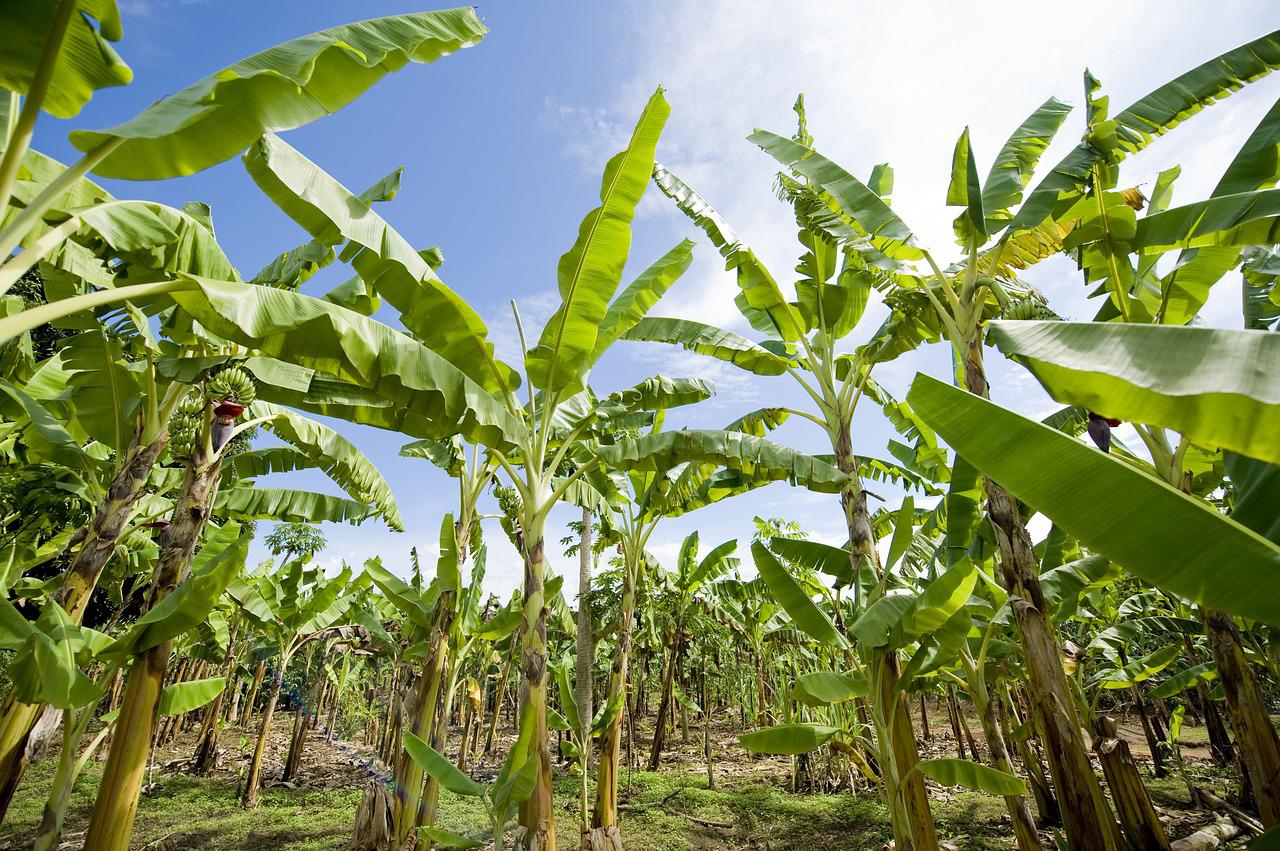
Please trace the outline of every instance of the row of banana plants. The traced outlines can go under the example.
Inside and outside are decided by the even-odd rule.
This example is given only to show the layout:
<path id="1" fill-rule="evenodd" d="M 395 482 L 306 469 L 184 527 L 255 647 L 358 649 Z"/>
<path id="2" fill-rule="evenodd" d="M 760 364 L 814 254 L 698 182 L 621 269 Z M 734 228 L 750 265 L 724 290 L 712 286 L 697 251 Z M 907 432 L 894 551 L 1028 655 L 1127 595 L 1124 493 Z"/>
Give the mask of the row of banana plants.
<path id="1" fill-rule="evenodd" d="M 312 715 L 363 687 L 393 783 L 370 785 L 359 818 L 385 847 L 473 843 L 436 822 L 441 788 L 482 799 L 496 844 L 556 848 L 552 731 L 581 776 L 581 847 L 621 849 L 618 790 L 625 726 L 644 714 L 635 653 L 659 664 L 650 768 L 658 768 L 668 724 L 745 696 L 759 729 L 742 736 L 748 750 L 795 755 L 796 784 L 818 771 L 817 748 L 883 794 L 898 848 L 938 848 L 926 781 L 969 785 L 1004 796 L 1020 848 L 1042 844 L 1015 760 L 1029 778 L 1041 821 L 1059 820 L 1071 848 L 1165 847 L 1169 843 L 1132 759 L 1099 707 L 1124 690 L 1139 706 L 1151 744 L 1177 767 L 1175 695 L 1217 722 L 1217 755 L 1235 761 L 1260 829 L 1280 822 L 1280 748 L 1257 676 L 1273 672 L 1263 641 L 1280 618 L 1274 601 L 1277 397 L 1276 185 L 1280 106 L 1266 113 L 1206 200 L 1173 206 L 1174 168 L 1145 195 L 1121 181 L 1123 163 L 1177 124 L 1280 65 L 1280 35 L 1271 33 L 1192 69 L 1112 117 L 1097 80 L 1086 73 L 1082 141 L 1037 184 L 1033 174 L 1069 109 L 1050 98 L 1014 131 L 981 181 L 967 129 L 957 142 L 945 202 L 955 208 L 959 259 L 944 268 L 891 207 L 892 169 L 877 165 L 865 182 L 816 151 L 801 98 L 796 132 L 748 137 L 779 164 L 776 187 L 799 228 L 798 280 L 784 288 L 710 203 L 655 158 L 671 110 L 661 88 L 648 100 L 625 147 L 605 164 L 599 196 L 555 270 L 561 303 L 542 329 L 526 331 L 513 301 L 519 363 L 503 363 L 477 310 L 441 280 L 442 251 L 415 248 L 374 208 L 397 195 L 399 171 L 357 194 L 275 134 L 336 112 L 387 74 L 479 43 L 487 30 L 471 9 L 393 16 L 306 35 L 206 76 L 109 130 L 71 132 L 82 159 L 66 166 L 32 148 L 39 113 L 72 118 L 99 87 L 127 83 L 132 73 L 110 45 L 123 31 L 112 0 L 58 0 L 0 12 L 27 48 L 0 59 L 5 131 L 0 170 L 0 414 L 9 473 L 2 635 L 15 685 L 0 712 L 0 807 L 22 782 L 29 741 L 47 706 L 62 714 L 63 746 L 39 847 L 56 847 L 73 785 L 88 758 L 110 737 L 85 848 L 127 849 L 154 741 L 203 710 L 195 766 L 215 764 L 223 718 L 263 705 L 240 794 L 255 805 L 273 718 L 291 668 L 302 673 L 285 780 L 298 773 Z M 458 505 L 441 522 L 439 562 L 430 580 L 373 562 L 329 576 L 310 562 L 311 543 L 281 539 L 276 561 L 245 571 L 253 522 L 402 521 L 387 481 L 352 442 L 314 416 L 381 428 L 409 439 L 403 450 L 457 479 Z M 88 178 L 179 178 L 239 155 L 256 186 L 307 235 L 246 281 L 217 243 L 209 207 L 117 199 Z M 764 524 L 749 548 L 757 578 L 740 578 L 733 540 L 702 554 L 691 537 L 668 575 L 647 548 L 661 521 L 783 480 L 840 501 L 846 541 L 827 545 Z M 657 375 L 626 389 L 592 385 L 592 367 L 623 341 L 673 344 L 762 376 L 788 376 L 812 406 L 746 412 L 721 429 L 663 430 L 667 410 L 706 401 L 715 389 L 701 379 Z M 696 243 L 685 238 L 624 285 L 636 210 L 651 181 L 723 254 L 750 337 L 690 320 L 647 315 L 689 267 Z M 959 689 L 976 708 L 989 760 L 920 760 L 912 695 Z M 987 343 L 1030 372 L 1065 409 L 1036 423 L 993 402 L 983 355 Z M 1062 322 L 1033 285 L 1035 264 L 1062 253 L 1076 261 L 1100 306 L 1094 322 Z M 581 584 L 576 623 L 546 556 L 549 515 L 565 504 L 581 509 Z M 484 506 L 489 498 L 523 563 L 523 585 L 506 604 L 484 597 Z M 921 374 L 900 400 L 872 377 L 876 367 L 933 343 L 950 348 L 956 370 L 943 381 Z M 509 685 L 516 692 L 517 734 L 492 785 L 482 787 L 464 771 L 488 714 L 488 752 Z M 1244 330 L 1211 329 L 1195 321 L 1214 284 L 1241 275 Z M 867 398 L 900 434 L 881 458 L 856 441 L 855 412 Z M 766 436 L 791 416 L 820 428 L 831 454 L 803 454 Z M 319 468 L 347 497 L 259 485 L 260 477 Z M 892 510 L 872 511 L 867 483 L 881 479 L 915 493 Z M 316 271 L 341 261 L 354 276 L 318 297 L 300 291 Z M 619 555 L 605 595 L 590 592 L 592 553 L 608 546 Z M 462 716 L 459 767 L 445 758 L 450 720 Z M 707 658 L 733 653 L 722 682 L 707 682 Z M 1110 430 L 1131 422 L 1143 446 L 1130 450 Z M 592 702 L 597 659 L 610 660 L 598 708 Z M 873 302 L 888 307 L 878 328 L 861 328 Z M 1040 543 L 1027 530 L 1037 513 L 1051 528 Z M 371 317 L 394 311 L 403 332 Z M 704 725 L 708 783 L 715 771 Z"/>

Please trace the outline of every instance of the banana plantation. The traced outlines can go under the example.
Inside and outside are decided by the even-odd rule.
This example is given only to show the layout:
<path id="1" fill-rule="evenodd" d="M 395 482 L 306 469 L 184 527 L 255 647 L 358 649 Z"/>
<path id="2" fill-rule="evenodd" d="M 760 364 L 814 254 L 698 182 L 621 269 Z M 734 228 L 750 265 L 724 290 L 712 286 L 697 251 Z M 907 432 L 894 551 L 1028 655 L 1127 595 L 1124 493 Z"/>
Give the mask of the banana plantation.
<path id="1" fill-rule="evenodd" d="M 1088 70 L 1079 89 L 1003 104 L 1026 117 L 994 139 L 934 123 L 926 132 L 959 138 L 925 199 L 954 226 L 940 245 L 894 204 L 894 168 L 829 159 L 809 123 L 843 106 L 798 96 L 784 126 L 730 128 L 773 179 L 749 225 L 793 234 L 784 267 L 737 230 L 668 134 L 683 123 L 681 87 L 650 87 L 591 168 L 592 198 L 568 219 L 546 206 L 559 263 L 456 289 L 442 247 L 418 244 L 396 161 L 374 164 L 382 179 L 349 187 L 316 161 L 326 118 L 390 85 L 434 99 L 485 61 L 502 28 L 469 7 L 381 17 L 304 34 L 226 65 L 163 81 L 170 93 L 133 113 L 111 91 L 133 82 L 124 27 L 140 4 L 103 0 L 0 2 L 0 848 L 71 849 L 762 849 L 1280 849 L 1280 314 L 1280 99 L 1258 116 L 1235 109 L 1280 66 L 1280 30 L 1217 54 L 1185 54 L 1173 78 L 1141 77 L 1132 103 L 1114 103 Z M 210 168 L 279 215 L 256 226 L 277 247 L 256 273 L 220 244 L 213 222 L 254 214 L 150 199 Z M 1136 180 L 1129 163 L 1180 124 L 1244 127 L 1243 143 Z M 521 225 L 486 174 L 469 174 L 469 191 L 488 196 L 491 254 Z M 355 525 L 396 543 L 356 560 L 329 541 Z M 1080 296 L 1068 308 L 1045 295 L 1055 262 Z M 415 490 L 389 483 L 398 469 L 449 507 L 428 517 Z M 636 382 L 615 380 L 614 363 L 677 364 Z M 761 389 L 763 407 L 716 395 L 715 380 Z M 643 232 L 666 221 L 684 236 L 664 253 Z M 555 291 L 546 311 L 514 285 L 534 278 Z M 702 290 L 729 294 L 716 310 L 677 310 Z M 1048 415 L 1025 416 L 1029 392 L 1053 401 Z M 710 278 L 688 275 L 696 255 L 714 258 Z M 1229 288 L 1228 319 L 1204 309 Z M 1074 67 L 1100 60 L 1080 41 Z M 408 154 L 423 138 L 388 141 Z"/>

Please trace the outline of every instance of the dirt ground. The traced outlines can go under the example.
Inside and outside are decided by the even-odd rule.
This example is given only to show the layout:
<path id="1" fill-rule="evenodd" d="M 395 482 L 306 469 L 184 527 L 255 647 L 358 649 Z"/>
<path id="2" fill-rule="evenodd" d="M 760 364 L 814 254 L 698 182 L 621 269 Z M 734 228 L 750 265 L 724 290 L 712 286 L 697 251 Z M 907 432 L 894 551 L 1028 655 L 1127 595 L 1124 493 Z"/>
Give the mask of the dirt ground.
<path id="1" fill-rule="evenodd" d="M 619 780 L 622 823 L 627 848 L 660 851 L 751 849 L 785 851 L 815 848 L 879 849 L 891 834 L 877 790 L 855 777 L 851 795 L 847 775 L 836 777 L 816 755 L 807 767 L 815 785 L 839 794 L 792 793 L 793 765 L 788 757 L 763 757 L 746 752 L 738 743 L 737 717 L 722 717 L 709 729 L 715 788 L 708 788 L 701 727 L 693 723 L 686 743 L 677 724 L 656 774 L 645 772 L 651 738 L 642 722 Z M 263 775 L 265 779 L 262 807 L 248 813 L 238 807 L 238 787 L 253 748 L 255 731 L 229 727 L 222 732 L 219 768 L 207 777 L 193 778 L 186 763 L 193 750 L 194 730 L 182 734 L 172 743 L 156 750 L 139 810 L 133 847 L 161 851 L 192 848 L 309 851 L 348 848 L 360 791 L 371 778 L 387 779 L 391 772 L 365 744 L 327 740 L 321 732 L 311 732 L 297 779 L 287 785 L 279 782 L 293 721 L 292 714 L 278 714 L 273 724 Z M 928 782 L 940 839 L 954 849 L 1012 848 L 1008 818 L 1000 798 L 941 786 Z M 0 832 L 0 849 L 30 848 L 55 765 L 52 757 L 32 767 Z M 1176 777 L 1148 779 L 1151 793 L 1172 840 L 1214 820 L 1210 812 L 1190 809 L 1184 782 Z M 1181 749 L 1194 783 L 1225 797 L 1229 792 L 1224 774 L 1210 763 L 1203 728 L 1185 727 Z M 99 765 L 91 762 L 74 795 L 61 848 L 80 848 L 97 786 Z M 557 802 L 561 805 L 559 848 L 576 848 L 577 780 L 563 764 L 556 771 Z M 930 706 L 930 737 L 916 720 L 923 758 L 958 756 L 945 708 Z M 483 835 L 485 821 L 474 800 L 445 795 L 441 803 L 441 824 L 473 836 Z M 1120 719 L 1120 730 L 1146 775 L 1151 770 L 1146 742 L 1134 719 Z M 492 777 L 513 735 L 506 729 L 488 758 L 478 755 L 471 774 L 482 781 Z M 968 717 L 971 730 L 981 740 L 976 718 Z M 1053 833 L 1044 832 L 1045 847 L 1053 847 Z"/>

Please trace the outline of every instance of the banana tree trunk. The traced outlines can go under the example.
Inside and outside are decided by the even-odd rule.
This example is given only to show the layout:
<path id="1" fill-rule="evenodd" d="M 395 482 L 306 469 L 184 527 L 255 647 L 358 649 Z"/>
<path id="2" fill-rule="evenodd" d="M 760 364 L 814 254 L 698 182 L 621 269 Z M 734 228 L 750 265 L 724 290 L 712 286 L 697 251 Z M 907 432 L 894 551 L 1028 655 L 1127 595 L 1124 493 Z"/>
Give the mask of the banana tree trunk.
<path id="1" fill-rule="evenodd" d="M 318 678 L 312 689 L 313 694 L 309 704 L 301 703 L 296 707 L 289 748 L 281 777 L 281 781 L 290 781 L 296 777 L 299 770 L 308 732 L 311 728 L 312 707 L 316 705 L 323 691 L 324 680 Z M 310 674 L 315 644 L 310 644 L 307 649 L 303 671 L 304 678 Z"/>
<path id="2" fill-rule="evenodd" d="M 655 721 L 653 738 L 647 770 L 654 773 L 658 770 L 661 754 L 664 749 L 669 718 L 672 714 L 675 669 L 682 629 L 677 623 L 675 637 L 667 645 L 669 649 L 663 659 L 660 700 Z"/>
<path id="3" fill-rule="evenodd" d="M 519 807 L 517 836 L 513 847 L 523 851 L 553 851 L 556 847 L 555 815 L 552 782 L 552 760 L 547 729 L 547 623 L 549 612 L 545 598 L 544 575 L 545 570 L 543 520 L 539 516 L 525 528 L 524 629 L 521 652 L 521 720 L 530 712 L 529 720 L 533 725 L 528 757 L 539 760 L 540 766 L 533 792 Z"/>
<path id="4" fill-rule="evenodd" d="M 877 723 L 878 765 L 885 787 L 886 800 L 894 827 L 896 846 L 903 851 L 936 851 L 938 845 L 923 775 L 915 770 L 919 757 L 907 696 L 897 687 L 901 671 L 898 650 L 870 650 L 871 659 L 873 711 Z M 855 586 L 858 582 L 862 559 L 866 557 L 877 577 L 883 572 L 867 505 L 868 495 L 857 478 L 849 422 L 838 422 L 833 436 L 837 467 L 850 478 L 850 484 L 840 494 L 850 542 L 850 560 Z"/>
<path id="5" fill-rule="evenodd" d="M 1080 851 L 1112 851 L 1116 848 L 1114 817 L 1090 764 L 1075 705 L 1063 671 L 1061 646 L 1040 585 L 1038 562 L 1014 497 L 984 474 L 988 519 L 998 547 L 1000 573 L 1023 645 L 1033 720 L 1046 748 L 1050 771 L 1058 794 L 1068 844 Z M 981 330 L 970 342 L 963 361 L 967 391 L 985 398 L 988 390 L 982 358 Z"/>
<path id="6" fill-rule="evenodd" d="M 582 851 L 621 851 L 623 846 L 618 823 L 618 784 L 622 746 L 623 714 L 621 710 L 601 734 L 600 754 L 597 775 L 596 797 L 591 818 L 591 829 L 582 837 Z M 641 559 L 638 555 L 628 554 L 624 572 L 619 618 L 617 642 L 605 705 L 620 698 L 625 701 L 631 651 L 636 593 Z"/>
<path id="7" fill-rule="evenodd" d="M 1269 829 L 1280 823 L 1280 740 L 1266 710 L 1266 705 L 1245 656 L 1236 624 L 1230 614 L 1202 606 L 1202 614 L 1224 692 L 1238 747 L 1263 825 Z"/>
<path id="8" fill-rule="evenodd" d="M 446 591 L 441 594 L 434 609 L 427 654 L 419 680 L 417 697 L 409 730 L 424 741 L 431 741 L 435 731 L 437 713 L 441 701 L 449 632 L 453 620 L 456 591 Z M 397 769 L 395 802 L 393 809 L 394 834 L 397 849 L 416 841 L 416 830 L 425 814 L 423 793 L 425 773 L 421 766 L 407 755 L 401 746 Z"/>
<path id="9" fill-rule="evenodd" d="M 986 683 L 985 676 L 966 663 L 970 691 L 988 747 L 991 765 L 1001 771 L 1011 774 L 1015 773 L 1002 733 L 997 705 L 998 699 L 991 695 Z M 1029 805 L 1025 797 L 1019 795 L 1003 796 L 1013 827 L 1014 837 L 1019 851 L 1042 851 L 1043 847 L 1039 840 Z"/>
<path id="10" fill-rule="evenodd" d="M 1094 749 L 1098 756 L 1120 819 L 1120 824 L 1127 848 L 1136 851 L 1169 851 L 1169 842 L 1133 759 L 1128 744 L 1117 736 L 1114 722 L 1107 718 L 1095 717 L 1093 722 L 1096 735 Z"/>
<path id="11" fill-rule="evenodd" d="M 252 682 L 243 705 L 243 716 L 240 723 L 247 726 L 251 722 L 254 715 L 258 696 L 265 676 L 266 666 L 266 661 L 263 657 L 258 662 Z"/>
<path id="12" fill-rule="evenodd" d="M 495 742 L 496 734 L 506 700 L 506 692 L 510 676 L 511 670 L 518 655 L 524 631 L 524 626 L 522 622 L 517 633 L 513 634 L 510 640 L 511 646 L 500 677 L 495 697 L 493 713 L 490 719 L 483 754 L 486 758 L 492 751 Z"/>
<path id="13" fill-rule="evenodd" d="M 53 599 L 64 608 L 74 623 L 80 622 L 101 574 L 115 550 L 132 517 L 136 504 L 143 494 L 143 487 L 158 458 L 168 444 L 169 436 L 167 431 L 154 441 L 144 445 L 136 432 L 115 475 L 83 536 L 74 537 L 67 551 L 79 544 L 72 556 L 61 587 L 54 592 Z M 4 819 L 13 795 L 26 769 L 25 751 L 28 738 L 44 706 L 25 704 L 10 697 L 6 701 L 0 719 L 0 824 Z"/>
<path id="14" fill-rule="evenodd" d="M 256 807 L 259 802 L 259 790 L 261 770 L 269 737 L 273 715 L 282 689 L 285 666 L 288 660 L 282 657 L 280 667 L 272 674 L 272 688 L 263 712 L 255 748 L 246 774 L 242 796 L 242 806 L 247 809 Z"/>
<path id="15" fill-rule="evenodd" d="M 1045 827 L 1061 825 L 1060 809 L 1037 749 L 1031 742 L 1031 734 L 1029 733 L 1016 738 L 1017 747 L 1025 770 L 1029 778 L 1039 817 L 1038 824 Z M 998 701 L 998 708 L 1009 712 L 1013 716 L 1012 720 L 1021 727 L 1022 723 L 1011 690 L 1006 686 L 1003 700 Z M 1016 741 L 1009 726 L 1009 718 L 1001 711 L 1001 725 L 1006 741 Z"/>
<path id="16" fill-rule="evenodd" d="M 437 701 L 429 742 L 434 749 L 441 753 L 446 751 L 448 727 L 451 719 L 459 672 L 465 647 L 455 654 L 448 652 L 448 641 L 455 614 L 456 593 L 442 595 L 436 607 L 447 606 L 443 630 L 445 641 L 442 650 L 446 658 L 443 674 L 443 685 Z M 425 781 L 416 826 L 434 826 L 440 790 L 439 781 L 433 776 L 427 775 Z M 456 521 L 454 530 L 460 572 L 468 561 L 469 547 L 470 519 Z M 433 846 L 428 840 L 427 849 Z"/>
<path id="17" fill-rule="evenodd" d="M 169 640 L 145 651 L 134 662 L 127 676 L 124 701 L 103 773 L 102 781 L 86 836 L 85 851 L 127 851 L 137 810 L 138 798 L 155 731 L 159 698 L 173 643 Z M 210 516 L 210 504 L 220 473 L 222 455 L 206 456 L 204 448 L 198 445 L 185 473 L 180 497 L 174 511 L 168 542 L 160 551 L 147 609 L 153 608 L 187 578 L 197 544 Z"/>
<path id="18" fill-rule="evenodd" d="M 235 649 L 235 637 L 234 633 L 229 637 L 227 658 L 224 667 L 224 680 L 227 684 L 205 711 L 193 758 L 193 770 L 198 774 L 206 774 L 216 767 L 220 723 L 227 687 L 234 688 L 232 677 L 237 661 Z"/>
<path id="19" fill-rule="evenodd" d="M 1153 715 L 1149 706 L 1143 697 L 1141 687 L 1136 684 L 1130 686 L 1130 693 L 1139 716 L 1152 761 L 1153 767 L 1153 773 L 1156 778 L 1164 778 L 1168 772 L 1164 762 L 1162 737 L 1157 736 L 1155 724 L 1159 722 Z M 1122 647 L 1117 649 L 1121 665 L 1127 665 L 1129 660 Z"/>

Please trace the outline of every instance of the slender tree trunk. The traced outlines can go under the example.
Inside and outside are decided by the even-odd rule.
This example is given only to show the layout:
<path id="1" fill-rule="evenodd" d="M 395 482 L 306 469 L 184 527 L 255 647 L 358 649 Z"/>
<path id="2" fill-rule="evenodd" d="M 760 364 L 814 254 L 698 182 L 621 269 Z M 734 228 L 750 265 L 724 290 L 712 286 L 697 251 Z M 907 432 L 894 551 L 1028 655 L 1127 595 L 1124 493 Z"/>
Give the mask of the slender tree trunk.
<path id="1" fill-rule="evenodd" d="M 124 701 L 103 773 L 100 788 L 86 835 L 85 851 L 127 851 L 137 810 L 138 798 L 156 727 L 156 716 L 161 688 L 174 641 L 170 640 L 144 651 L 135 660 L 127 676 Z M 197 544 L 210 516 L 210 502 L 219 477 L 222 455 L 209 458 L 199 444 L 185 472 L 181 494 L 174 511 L 168 542 L 160 551 L 147 609 L 153 609 L 186 579 Z"/>
<path id="2" fill-rule="evenodd" d="M 975 683 L 973 678 L 982 676 L 975 670 L 970 670 L 971 694 L 975 704 L 990 756 L 991 765 L 1001 771 L 1011 774 L 1015 773 L 1001 730 L 998 709 L 998 698 L 991 696 L 984 679 Z M 1015 840 L 1020 851 L 1040 851 L 1043 847 L 1039 840 L 1027 800 L 1022 795 L 1004 796 L 1013 828 Z"/>
<path id="3" fill-rule="evenodd" d="M 285 665 L 288 661 L 281 658 L 281 667 L 272 675 L 272 687 L 263 712 L 255 748 L 245 778 L 242 794 L 242 807 L 253 808 L 257 806 L 259 801 L 259 790 L 261 770 L 269 737 L 273 715 L 282 689 Z"/>
<path id="4" fill-rule="evenodd" d="M 198 774 L 206 774 L 216 766 L 221 713 L 226 691 L 225 687 L 216 697 L 206 710 L 193 757 L 193 770 Z M 228 651 L 224 670 L 227 684 L 231 684 L 237 660 L 234 647 L 235 637 L 234 632 L 228 642 Z"/>
<path id="5" fill-rule="evenodd" d="M 1031 737 L 1029 733 L 1016 739 L 1023 765 L 1029 778 L 1039 817 L 1038 824 L 1047 827 L 1061 824 L 1060 810 L 1055 793 L 1050 784 L 1037 750 L 1030 742 Z M 1013 720 L 1021 726 L 1022 721 L 1015 705 L 1011 691 L 1006 687 L 1005 700 L 1000 703 L 1002 708 L 1006 708 L 1013 714 Z M 1006 738 L 1014 738 L 1010 734 Z"/>
<path id="6" fill-rule="evenodd" d="M 547 621 L 549 612 L 544 589 L 544 545 L 541 519 L 536 519 L 532 528 L 525 528 L 524 634 L 521 651 L 521 724 L 532 724 L 528 758 L 539 760 L 540 767 L 533 792 L 519 807 L 517 836 L 514 847 L 523 851 L 553 851 L 556 847 L 555 812 L 552 782 L 552 762 L 547 731 Z"/>
<path id="7" fill-rule="evenodd" d="M 318 674 L 316 682 L 311 687 L 312 695 L 308 706 L 304 697 L 296 708 L 289 748 L 281 777 L 281 781 L 291 781 L 296 775 L 300 767 L 301 759 L 305 746 L 308 731 L 312 725 L 312 707 L 316 706 L 322 696 L 325 684 L 323 677 Z M 307 649 L 303 671 L 303 680 L 311 675 L 312 664 L 315 648 L 314 643 L 309 643 Z"/>
<path id="8" fill-rule="evenodd" d="M 706 648 L 704 640 L 703 646 L 701 680 L 702 735 L 704 760 L 706 765 L 708 789 L 715 789 L 713 760 L 709 732 L 709 719 L 711 711 L 708 686 Z"/>
<path id="9" fill-rule="evenodd" d="M 590 765 L 593 758 L 591 728 L 594 715 L 593 698 L 594 648 L 593 622 L 591 606 L 592 558 L 592 513 L 586 506 L 581 509 L 579 549 L 579 586 L 577 620 L 574 699 L 578 707 L 582 727 L 576 731 L 578 745 L 583 753 L 581 764 L 584 768 L 581 779 L 580 812 L 580 843 L 586 844 L 591 827 L 589 812 L 589 782 L 585 768 Z"/>
<path id="10" fill-rule="evenodd" d="M 653 737 L 647 771 L 656 772 L 659 767 L 661 754 L 665 746 L 668 716 L 672 714 L 673 692 L 675 668 L 675 659 L 679 651 L 678 645 L 681 641 L 679 624 L 677 627 L 677 634 L 669 645 L 669 650 L 663 661 L 660 700 L 655 721 Z"/>
<path id="11" fill-rule="evenodd" d="M 592 813 L 590 830 L 582 839 L 582 848 L 594 851 L 622 851 L 622 841 L 618 821 L 618 789 L 624 713 L 619 711 L 602 733 L 597 778 L 596 797 Z M 605 704 L 620 698 L 625 704 L 629 663 L 631 654 L 636 590 L 643 558 L 637 554 L 627 553 L 620 602 L 617 642 Z M 634 709 L 626 713 L 634 721 Z"/>
<path id="12" fill-rule="evenodd" d="M 1153 723 L 1154 719 L 1148 705 L 1143 697 L 1140 686 L 1135 684 L 1130 686 L 1130 693 L 1139 716 L 1152 761 L 1154 777 L 1161 778 L 1166 776 L 1168 772 L 1164 762 L 1163 749 L 1163 744 L 1157 734 Z M 1122 647 L 1117 650 L 1122 665 L 1128 665 L 1128 658 Z"/>
<path id="13" fill-rule="evenodd" d="M 1000 574 L 1023 644 L 1032 712 L 1038 733 L 1045 742 L 1050 771 L 1059 794 L 1066 836 L 1071 847 L 1080 851 L 1113 851 L 1115 844 L 1114 818 L 1089 761 L 1080 723 L 1061 663 L 1061 646 L 1041 590 L 1038 562 L 1015 499 L 1002 487 L 984 475 L 989 522 L 998 546 Z M 970 342 L 964 358 L 966 385 L 971 394 L 987 396 L 980 330 Z"/>
<path id="14" fill-rule="evenodd" d="M 1203 606 L 1201 611 L 1224 691 L 1231 721 L 1240 753 L 1263 825 L 1269 829 L 1280 823 L 1280 740 L 1265 708 L 1265 703 L 1245 657 L 1237 626 L 1230 614 Z"/>
<path id="15" fill-rule="evenodd" d="M 926 695 L 922 690 L 919 696 L 920 708 L 920 714 L 922 725 L 922 736 L 925 741 L 931 741 L 931 733 L 930 729 L 926 703 Z"/>
<path id="16" fill-rule="evenodd" d="M 907 696 L 899 689 L 900 661 L 896 650 L 871 650 L 873 712 L 877 720 L 877 733 L 888 738 L 878 743 L 878 766 L 885 784 L 886 800 L 894 826 L 895 839 L 899 851 L 936 851 L 938 843 L 922 774 L 915 770 L 919 757 Z M 868 496 L 858 479 L 850 434 L 851 423 L 839 422 L 834 436 L 837 467 L 851 478 L 840 495 L 850 543 L 850 559 L 854 582 L 858 582 L 862 559 L 866 558 L 877 577 L 883 572 L 867 505 Z"/>
<path id="17" fill-rule="evenodd" d="M 446 591 L 441 594 L 435 606 L 427 653 L 419 680 L 417 698 L 409 730 L 424 741 L 430 742 L 435 728 L 446 666 L 448 637 L 453 620 L 456 591 Z M 402 848 L 416 836 L 415 830 L 425 813 L 423 795 L 425 771 L 401 749 L 398 755 L 393 823 L 395 827 L 396 848 Z"/>
<path id="18" fill-rule="evenodd" d="M 61 587 L 54 592 L 53 598 L 68 614 L 73 623 L 79 624 L 98 580 L 128 526 L 149 474 L 170 440 L 167 432 L 150 444 L 142 445 L 137 431 L 90 524 L 73 538 L 67 548 L 70 562 Z M 0 717 L 0 824 L 4 820 L 9 804 L 26 768 L 25 750 L 28 736 L 43 711 L 43 705 L 22 704 L 11 696 L 5 702 Z"/>
<path id="19" fill-rule="evenodd" d="M 956 742 L 957 756 L 961 759 L 968 759 L 965 743 L 960 726 L 959 712 L 953 688 L 947 685 L 947 696 L 948 714 L 953 736 Z"/>
<path id="20" fill-rule="evenodd" d="M 517 632 L 511 636 L 511 647 L 500 678 L 496 694 L 494 709 L 487 732 L 485 745 L 483 753 L 487 757 L 492 751 L 495 741 L 496 732 L 502 713 L 506 699 L 506 692 L 511 670 L 520 651 L 524 629 L 523 623 Z"/>
<path id="21" fill-rule="evenodd" d="M 246 726 L 251 722 L 254 715 L 258 696 L 265 676 L 266 661 L 263 657 L 258 662 L 253 680 L 245 700 L 241 723 Z"/>

